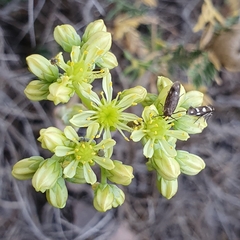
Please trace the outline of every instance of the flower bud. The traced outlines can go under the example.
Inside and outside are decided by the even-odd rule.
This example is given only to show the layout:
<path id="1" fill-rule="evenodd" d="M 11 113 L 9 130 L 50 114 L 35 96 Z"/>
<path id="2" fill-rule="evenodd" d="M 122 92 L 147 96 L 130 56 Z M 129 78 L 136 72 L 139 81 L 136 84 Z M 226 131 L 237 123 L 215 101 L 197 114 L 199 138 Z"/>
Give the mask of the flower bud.
<path id="1" fill-rule="evenodd" d="M 46 159 L 40 166 L 33 176 L 32 180 L 32 184 L 36 191 L 39 191 L 44 192 L 47 190 L 52 188 L 56 183 L 59 177 L 62 176 L 62 169 L 60 164 L 57 159 L 48 158 L 50 159 Z"/>
<path id="2" fill-rule="evenodd" d="M 46 83 L 42 81 L 38 80 L 34 80 L 29 83 L 25 89 L 24 92 L 28 99 L 32 100 L 33 101 L 37 101 L 46 100 L 49 93 L 48 86 L 49 88 L 49 84 Z"/>
<path id="3" fill-rule="evenodd" d="M 116 68 L 114 67 L 118 66 L 118 62 L 116 57 L 113 53 L 109 52 L 107 52 L 107 53 L 103 55 L 100 59 L 98 59 L 96 63 L 99 67 L 111 69 Z"/>
<path id="4" fill-rule="evenodd" d="M 107 31 L 106 27 L 103 20 L 101 19 L 95 21 L 90 23 L 86 28 L 84 33 L 82 37 L 82 41 L 85 42 L 91 37 L 94 33 L 102 31 L 105 32 Z"/>
<path id="5" fill-rule="evenodd" d="M 193 90 L 195 91 L 190 91 L 185 94 L 183 104 L 182 102 L 181 107 L 183 107 L 187 109 L 191 106 L 193 107 L 197 107 L 202 105 L 203 99 L 204 94 L 202 92 L 198 91 Z"/>
<path id="6" fill-rule="evenodd" d="M 122 164 L 122 162 L 115 160 L 113 161 L 115 167 L 111 170 L 107 170 L 107 176 L 110 181 L 115 183 L 118 184 L 125 185 L 125 186 L 130 184 L 132 180 L 132 178 L 134 178 L 133 174 L 133 170 L 132 166 L 127 166 L 129 165 Z"/>
<path id="7" fill-rule="evenodd" d="M 24 180 L 31 179 L 38 168 L 40 163 L 45 160 L 42 157 L 38 156 L 31 156 L 33 157 L 23 159 L 19 161 L 13 166 L 12 175 L 16 178 L 20 180 Z"/>
<path id="8" fill-rule="evenodd" d="M 80 59 L 81 55 L 81 53 L 80 46 L 74 46 L 73 45 L 72 50 L 70 54 L 71 62 L 76 63 L 78 63 Z"/>
<path id="9" fill-rule="evenodd" d="M 72 124 L 69 121 L 73 116 L 77 114 L 83 110 L 86 110 L 85 106 L 82 104 L 78 103 L 70 106 L 66 105 L 64 105 L 58 106 L 56 110 L 56 114 L 59 119 L 63 119 L 62 120 L 66 126 Z"/>
<path id="10" fill-rule="evenodd" d="M 71 178 L 66 178 L 66 179 L 68 182 L 77 183 L 79 184 L 86 183 L 85 177 L 84 176 L 83 167 L 80 165 L 78 165 L 76 169 L 76 171 L 75 175 Z"/>
<path id="11" fill-rule="evenodd" d="M 47 97 L 48 100 L 53 101 L 55 105 L 59 104 L 60 103 L 67 103 L 71 97 L 74 93 L 74 89 L 70 87 L 66 86 L 66 84 L 57 82 L 53 83 L 52 83 L 49 88 L 49 95 Z"/>
<path id="12" fill-rule="evenodd" d="M 166 180 L 170 181 L 176 179 L 180 174 L 181 173 L 179 163 L 173 158 L 165 155 L 164 153 L 160 154 L 158 153 L 161 151 L 155 151 L 154 155 L 152 159 L 152 164 L 160 176 Z"/>
<path id="13" fill-rule="evenodd" d="M 179 129 L 186 132 L 190 134 L 194 134 L 201 133 L 204 128 L 207 127 L 207 123 L 203 116 L 199 118 L 187 115 L 185 115 L 179 119 L 178 120 L 174 122 L 174 127 L 175 129 Z"/>
<path id="14" fill-rule="evenodd" d="M 169 78 L 162 76 L 158 76 L 157 85 L 158 92 L 160 93 L 166 86 L 174 84 L 173 83 Z"/>
<path id="15" fill-rule="evenodd" d="M 81 42 L 80 36 L 78 35 L 76 31 L 71 25 L 65 24 L 63 25 L 62 25 L 55 27 L 54 32 L 54 38 L 57 43 L 63 48 L 63 50 L 70 53 L 72 51 L 72 47 L 75 46 L 79 46 Z"/>
<path id="16" fill-rule="evenodd" d="M 148 93 L 147 94 L 144 100 L 144 101 L 141 102 L 141 103 L 143 106 L 144 107 L 152 105 L 157 99 L 157 95 L 156 94 Z"/>
<path id="17" fill-rule="evenodd" d="M 87 51 L 88 53 L 88 54 L 85 59 L 86 62 L 90 62 L 90 61 L 103 56 L 108 52 L 111 46 L 112 42 L 112 38 L 110 33 L 101 31 L 102 32 L 97 32 L 93 34 L 83 46 L 82 45 L 81 51 Z"/>
<path id="18" fill-rule="evenodd" d="M 188 175 L 195 175 L 205 168 L 205 163 L 199 156 L 192 154 L 191 154 L 186 151 L 178 150 L 177 153 L 176 159 L 180 166 L 181 172 Z"/>
<path id="19" fill-rule="evenodd" d="M 134 102 L 139 103 L 143 101 L 145 100 L 143 99 L 145 99 L 147 95 L 147 91 L 144 87 L 140 86 L 136 86 L 136 87 L 131 88 L 123 91 L 121 95 L 120 94 L 120 99 L 121 99 L 126 96 L 129 95 L 133 94 L 135 95 L 131 98 L 133 98 Z"/>
<path id="20" fill-rule="evenodd" d="M 157 187 L 159 191 L 165 198 L 170 199 L 175 195 L 178 189 L 178 181 L 177 179 L 170 181 L 164 179 L 158 176 L 157 185 Z"/>
<path id="21" fill-rule="evenodd" d="M 63 146 L 65 141 L 67 141 L 67 139 L 62 131 L 54 127 L 50 127 L 46 129 L 41 129 L 40 132 L 40 136 L 37 140 L 41 142 L 41 144 L 42 148 L 50 150 L 52 152 L 54 152 L 56 147 L 60 145 L 61 146 Z"/>
<path id="22" fill-rule="evenodd" d="M 64 173 L 64 178 L 72 178 L 76 173 L 77 167 L 79 162 L 76 160 L 71 160 L 65 167 L 64 165 L 63 175 Z"/>
<path id="23" fill-rule="evenodd" d="M 56 80 L 59 76 L 59 74 L 58 67 L 54 65 L 51 64 L 49 60 L 38 54 L 33 54 L 29 56 L 26 59 L 28 66 L 31 72 L 42 80 L 46 80 L 48 82 L 52 82 Z"/>
<path id="24" fill-rule="evenodd" d="M 105 212 L 113 207 L 112 206 L 114 200 L 114 196 L 112 192 L 112 188 L 107 184 L 99 184 L 96 189 L 94 193 L 94 197 L 93 204 L 96 209 L 101 212 Z"/>
<path id="25" fill-rule="evenodd" d="M 115 185 L 110 184 L 112 185 L 109 186 L 113 189 L 112 190 L 114 196 L 114 200 L 112 204 L 113 207 L 115 208 L 122 205 L 124 203 L 125 199 L 125 195 L 123 191 Z"/>
<path id="26" fill-rule="evenodd" d="M 65 207 L 68 196 L 68 192 L 66 187 L 65 182 L 63 178 L 59 178 L 55 185 L 50 189 L 49 188 L 46 192 L 46 197 L 48 202 L 53 206 L 57 208 L 63 208 Z"/>

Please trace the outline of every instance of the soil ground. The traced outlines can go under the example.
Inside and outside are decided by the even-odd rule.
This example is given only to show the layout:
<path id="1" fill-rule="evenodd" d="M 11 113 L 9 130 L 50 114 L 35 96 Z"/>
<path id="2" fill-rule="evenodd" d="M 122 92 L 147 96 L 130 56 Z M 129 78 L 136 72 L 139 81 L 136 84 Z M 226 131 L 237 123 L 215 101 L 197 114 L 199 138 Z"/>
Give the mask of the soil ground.
<path id="1" fill-rule="evenodd" d="M 183 240 L 235 240 L 240 239 L 240 73 L 232 73 L 222 70 L 219 74 L 223 82 L 219 85 L 214 82 L 208 88 L 208 93 L 216 110 L 213 115 L 208 121 L 208 127 L 200 134 L 192 136 L 189 141 L 179 144 L 179 148 L 189 151 L 202 157 L 206 163 L 206 168 L 196 176 L 180 176 L 178 193 L 170 200 L 165 199 L 159 194 L 155 185 L 155 175 L 147 170 L 140 145 L 126 142 L 120 135 L 113 136 L 119 144 L 115 153 L 116 159 L 125 159 L 126 163 L 133 165 L 135 177 L 131 185 L 123 189 L 126 195 L 126 202 L 119 208 L 103 213 L 96 212 L 92 205 L 92 195 L 91 188 L 87 185 L 69 185 L 69 199 L 65 208 L 61 210 L 53 208 L 47 203 L 43 194 L 36 193 L 32 187 L 30 181 L 16 181 L 11 174 L 12 166 L 19 160 L 34 155 L 48 156 L 48 153 L 40 149 L 40 145 L 36 140 L 40 129 L 58 124 L 53 113 L 53 104 L 45 101 L 40 103 L 27 100 L 23 92 L 26 86 L 33 76 L 28 72 L 25 60 L 26 56 L 35 53 L 39 53 L 49 58 L 56 55 L 59 49 L 53 39 L 52 33 L 55 25 L 67 23 L 72 24 L 81 34 L 88 23 L 99 18 L 106 19 L 107 26 L 112 27 L 112 21 L 107 19 L 108 13 L 115 9 L 119 1 L 96 0 L 28 1 L 21 1 L 17 0 L 7 1 L 1 0 L 0 5 L 0 147 L 0 240 L 9 240 L 55 239 L 62 240 Z M 192 32 L 192 28 L 196 22 L 201 9 L 202 0 L 177 0 L 167 1 L 159 0 L 157 6 L 154 10 L 154 14 L 159 13 L 160 22 L 165 30 L 163 36 L 165 40 L 178 44 L 196 43 L 200 39 L 200 34 Z M 119 67 L 113 71 L 115 78 L 113 86 L 116 92 L 133 85 L 122 73 L 122 67 L 126 65 L 122 52 L 118 45 L 113 43 L 113 51 L 119 59 Z M 135 81 L 149 87 L 147 73 L 142 77 Z M 181 72 L 172 80 L 186 80 L 186 75 Z M 223 1 L 213 1 L 218 7 L 222 7 Z M 149 14 L 153 11 L 149 7 Z"/>

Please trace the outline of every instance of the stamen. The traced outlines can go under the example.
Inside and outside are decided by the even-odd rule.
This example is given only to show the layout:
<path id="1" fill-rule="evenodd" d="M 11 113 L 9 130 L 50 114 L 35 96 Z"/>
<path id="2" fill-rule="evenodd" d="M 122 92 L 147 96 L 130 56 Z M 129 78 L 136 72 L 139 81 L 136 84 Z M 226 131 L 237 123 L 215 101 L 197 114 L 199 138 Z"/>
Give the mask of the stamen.
<path id="1" fill-rule="evenodd" d="M 131 141 L 126 137 L 123 138 L 127 141 Z"/>

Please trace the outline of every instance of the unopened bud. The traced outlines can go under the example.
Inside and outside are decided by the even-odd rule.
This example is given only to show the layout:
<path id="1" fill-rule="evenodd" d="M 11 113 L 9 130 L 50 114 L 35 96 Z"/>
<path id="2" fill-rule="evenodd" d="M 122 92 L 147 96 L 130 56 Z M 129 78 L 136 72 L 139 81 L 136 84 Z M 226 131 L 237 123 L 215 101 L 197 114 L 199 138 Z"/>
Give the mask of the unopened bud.
<path id="1" fill-rule="evenodd" d="M 129 165 L 122 164 L 122 162 L 115 160 L 113 161 L 115 167 L 111 170 L 107 170 L 108 175 L 108 179 L 112 182 L 123 185 L 129 185 L 134 177 L 133 173 L 133 169 L 132 166 L 127 166 Z"/>
<path id="2" fill-rule="evenodd" d="M 105 54 L 100 58 L 98 60 L 96 63 L 99 67 L 111 69 L 116 68 L 114 67 L 118 66 L 118 62 L 116 57 L 113 53 L 109 52 L 108 52 Z"/>
<path id="3" fill-rule="evenodd" d="M 51 64 L 49 60 L 38 54 L 32 54 L 26 58 L 27 63 L 30 70 L 30 71 L 40 79 L 42 80 L 46 80 L 48 82 L 52 82 L 56 80 L 59 76 L 59 72 L 57 66 Z"/>
<path id="4" fill-rule="evenodd" d="M 115 185 L 111 185 L 113 184 L 109 185 L 111 186 L 114 197 L 114 202 L 113 200 L 112 206 L 115 208 L 122 205 L 124 203 L 125 199 L 125 195 L 123 191 Z"/>
<path id="5" fill-rule="evenodd" d="M 111 187 L 107 184 L 99 184 L 97 187 L 97 188 L 94 193 L 94 197 L 93 204 L 96 209 L 101 212 L 105 212 L 110 209 L 112 208 L 112 206 L 114 199 L 114 195 L 113 195 Z"/>
<path id="6" fill-rule="evenodd" d="M 69 182 L 81 184 L 82 183 L 86 183 L 86 181 L 84 175 L 83 167 L 80 165 L 78 165 L 76 169 L 75 175 L 71 178 L 67 178 L 65 179 Z"/>
<path id="7" fill-rule="evenodd" d="M 63 208 L 65 207 L 68 196 L 68 192 L 66 187 L 65 182 L 63 178 L 59 178 L 55 185 L 51 188 L 46 191 L 46 197 L 48 202 L 53 206 L 57 208 Z"/>
<path id="8" fill-rule="evenodd" d="M 38 169 L 33 176 L 32 180 L 32 184 L 36 191 L 39 191 L 44 192 L 47 190 L 52 188 L 55 184 L 60 176 L 62 176 L 62 169 L 60 163 L 57 161 L 59 160 L 48 158 L 50 159 L 46 159 L 43 163 Z"/>
<path id="9" fill-rule="evenodd" d="M 70 53 L 72 51 L 72 47 L 75 46 L 79 46 L 81 42 L 80 36 L 78 35 L 76 31 L 71 25 L 65 24 L 63 25 L 57 26 L 54 30 L 54 38 L 57 43 L 63 48 L 63 50 Z"/>
<path id="10" fill-rule="evenodd" d="M 153 158 L 152 159 L 152 163 L 158 174 L 166 180 L 170 181 L 176 179 L 180 174 L 181 173 L 179 164 L 174 158 L 167 156 L 163 153 L 161 154 L 157 154 L 155 153 Z"/>
<path id="11" fill-rule="evenodd" d="M 105 32 L 107 31 L 106 27 L 103 20 L 101 19 L 95 21 L 88 24 L 88 25 L 85 30 L 84 35 L 82 37 L 82 41 L 85 42 L 91 37 L 94 33 L 102 31 Z"/>
<path id="12" fill-rule="evenodd" d="M 180 166 L 181 172 L 188 175 L 195 175 L 205 168 L 205 163 L 199 156 L 192 154 L 191 154 L 186 151 L 178 150 L 177 153 L 176 159 Z"/>
<path id="13" fill-rule="evenodd" d="M 60 145 L 60 146 L 64 145 L 64 142 L 68 140 L 67 139 L 62 131 L 57 128 L 53 127 L 50 127 L 46 129 L 41 129 L 40 132 L 40 136 L 37 140 L 41 142 L 41 144 L 42 148 L 50 150 L 52 152 L 54 152 L 56 147 Z"/>
<path id="14" fill-rule="evenodd" d="M 38 168 L 40 163 L 45 160 L 42 157 L 38 156 L 31 156 L 33 157 L 23 159 L 19 161 L 13 166 L 12 175 L 16 178 L 20 180 L 22 180 L 31 179 Z"/>
<path id="15" fill-rule="evenodd" d="M 30 82 L 25 89 L 24 92 L 28 99 L 32 100 L 33 101 L 37 101 L 46 100 L 49 93 L 49 84 L 44 82 L 45 81 L 38 80 L 34 80 Z"/>
<path id="16" fill-rule="evenodd" d="M 120 94 L 120 99 L 121 99 L 126 96 L 129 95 L 133 94 L 133 96 L 134 102 L 139 103 L 143 101 L 145 100 L 143 99 L 145 99 L 147 95 L 147 91 L 144 87 L 140 86 L 136 86 L 136 87 L 131 88 L 123 91 L 121 95 Z"/>
<path id="17" fill-rule="evenodd" d="M 49 95 L 47 97 L 48 100 L 53 101 L 55 105 L 59 104 L 60 103 L 67 103 L 71 97 L 74 93 L 74 89 L 68 86 L 63 82 L 54 82 L 56 83 L 52 83 L 49 88 Z"/>
<path id="18" fill-rule="evenodd" d="M 177 179 L 170 181 L 164 179 L 158 176 L 157 185 L 157 187 L 159 191 L 165 198 L 170 199 L 175 195 L 178 189 L 178 181 Z"/>
<path id="19" fill-rule="evenodd" d="M 181 103 L 181 107 L 183 107 L 187 109 L 192 106 L 193 107 L 197 107 L 202 105 L 203 99 L 204 94 L 202 92 L 198 91 L 193 90 L 195 91 L 190 91 L 185 94 L 184 96 L 184 100 L 182 104 Z"/>

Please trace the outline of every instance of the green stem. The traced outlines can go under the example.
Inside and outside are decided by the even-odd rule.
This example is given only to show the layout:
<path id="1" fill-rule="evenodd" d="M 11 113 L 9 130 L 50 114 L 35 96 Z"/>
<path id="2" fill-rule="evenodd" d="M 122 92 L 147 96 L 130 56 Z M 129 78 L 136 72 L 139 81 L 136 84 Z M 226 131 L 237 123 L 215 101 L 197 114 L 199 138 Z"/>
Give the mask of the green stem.
<path id="1" fill-rule="evenodd" d="M 107 178 L 105 169 L 102 167 L 100 167 L 101 171 L 101 184 L 107 184 Z"/>
<path id="2" fill-rule="evenodd" d="M 73 86 L 74 84 L 75 91 L 78 96 L 81 100 L 84 105 L 89 109 L 92 109 L 91 102 L 89 99 L 89 98 L 84 97 L 80 90 L 79 89 L 78 83 L 74 83 Z"/>

